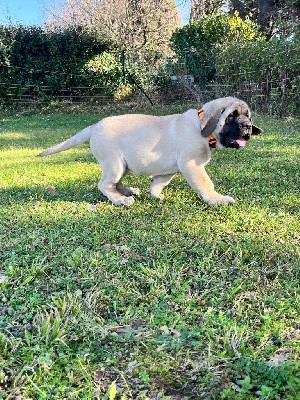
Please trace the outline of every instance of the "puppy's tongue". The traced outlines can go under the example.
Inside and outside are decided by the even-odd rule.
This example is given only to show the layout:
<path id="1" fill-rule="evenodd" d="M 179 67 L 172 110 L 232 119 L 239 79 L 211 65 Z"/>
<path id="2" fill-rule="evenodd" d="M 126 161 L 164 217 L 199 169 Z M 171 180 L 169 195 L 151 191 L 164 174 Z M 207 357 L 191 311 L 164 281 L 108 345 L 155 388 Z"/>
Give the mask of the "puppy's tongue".
<path id="1" fill-rule="evenodd" d="M 236 139 L 236 144 L 237 142 L 240 147 L 245 147 L 246 145 L 246 140 L 242 139 L 238 139 L 237 141 Z"/>

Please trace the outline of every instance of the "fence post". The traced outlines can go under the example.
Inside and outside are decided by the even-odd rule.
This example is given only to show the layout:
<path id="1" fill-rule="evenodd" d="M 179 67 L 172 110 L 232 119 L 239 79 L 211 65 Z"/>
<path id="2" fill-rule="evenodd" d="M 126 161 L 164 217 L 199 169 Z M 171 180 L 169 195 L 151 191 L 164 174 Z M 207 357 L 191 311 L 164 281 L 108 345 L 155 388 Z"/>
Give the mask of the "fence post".
<path id="1" fill-rule="evenodd" d="M 121 58 L 122 68 L 123 84 L 126 85 L 126 55 L 125 50 L 124 48 L 121 52 Z"/>

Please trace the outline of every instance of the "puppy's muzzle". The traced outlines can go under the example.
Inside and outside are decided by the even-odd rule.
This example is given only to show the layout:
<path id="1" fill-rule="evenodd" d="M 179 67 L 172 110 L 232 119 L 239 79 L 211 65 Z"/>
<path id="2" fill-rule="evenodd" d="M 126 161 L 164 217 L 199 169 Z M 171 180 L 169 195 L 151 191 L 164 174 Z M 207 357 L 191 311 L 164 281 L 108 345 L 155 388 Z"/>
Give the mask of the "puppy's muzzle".
<path id="1" fill-rule="evenodd" d="M 221 141 L 222 144 L 226 147 L 238 149 L 241 147 L 245 147 L 246 141 L 250 140 L 252 131 L 252 125 L 250 124 L 239 124 L 236 132 L 232 134 L 229 133 L 229 135 L 224 137 Z"/>
<path id="2" fill-rule="evenodd" d="M 241 138 L 247 141 L 250 140 L 252 131 L 252 126 L 250 123 L 249 125 L 243 126 L 241 130 Z"/>

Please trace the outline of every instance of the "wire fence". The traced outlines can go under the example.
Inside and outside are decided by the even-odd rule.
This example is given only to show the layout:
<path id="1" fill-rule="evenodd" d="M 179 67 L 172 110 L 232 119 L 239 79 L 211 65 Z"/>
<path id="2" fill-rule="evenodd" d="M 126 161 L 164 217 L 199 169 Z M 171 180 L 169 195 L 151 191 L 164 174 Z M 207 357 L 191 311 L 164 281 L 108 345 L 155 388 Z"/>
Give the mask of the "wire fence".
<path id="1" fill-rule="evenodd" d="M 204 65 L 202 57 L 198 57 L 201 51 L 193 52 L 190 48 L 186 50 L 185 59 L 178 64 L 173 64 L 173 72 L 172 83 L 165 92 L 166 96 L 172 101 L 182 97 L 188 99 L 192 96 L 198 103 L 204 103 L 214 98 L 226 96 L 235 96 L 247 101 L 253 110 L 274 115 L 299 115 L 300 107 L 300 46 L 280 42 L 281 49 L 264 46 L 258 47 L 248 47 L 249 54 L 245 54 L 245 48 L 238 49 L 232 45 L 231 51 L 225 48 L 215 59 L 211 59 Z"/>
<path id="2" fill-rule="evenodd" d="M 190 75 L 183 75 L 178 77 L 170 88 L 165 92 L 165 99 L 170 102 L 176 101 L 182 99 L 200 103 L 204 103 L 215 98 L 229 96 L 234 96 L 242 99 L 248 103 L 253 110 L 274 115 L 277 114 L 281 116 L 289 113 L 294 114 L 299 113 L 300 107 L 300 93 L 296 86 L 291 84 L 291 81 L 288 75 L 284 73 L 276 79 L 271 77 L 266 73 L 265 79 L 257 80 L 255 73 L 249 74 L 241 73 L 236 75 L 237 79 L 233 82 L 231 77 L 226 74 L 217 74 L 214 80 L 203 85 L 197 83 L 193 83 L 194 77 Z"/>
<path id="3" fill-rule="evenodd" d="M 113 96 L 107 85 L 97 85 L 97 79 L 92 72 L 89 76 L 87 73 L 81 74 L 77 73 L 55 72 L 45 70 L 35 69 L 29 71 L 26 69 L 4 65 L 0 65 L 0 103 L 4 106 L 38 105 L 55 101 L 73 104 L 78 103 L 92 102 L 105 104 L 114 100 Z M 89 83 L 84 86 L 84 82 Z"/>
<path id="4" fill-rule="evenodd" d="M 171 68 L 163 70 L 158 74 L 149 78 L 146 84 L 137 82 L 128 71 L 119 76 L 119 82 L 124 82 L 127 74 L 127 83 L 134 89 L 129 93 L 122 94 L 112 82 L 109 76 L 99 83 L 96 74 L 84 72 L 84 74 L 47 71 L 37 69 L 29 71 L 21 68 L 4 65 L 0 65 L 0 102 L 2 107 L 35 106 L 55 101 L 70 104 L 82 104 L 91 103 L 99 106 L 113 103 L 121 99 L 125 100 L 129 97 L 137 102 L 146 100 L 153 104 L 165 104 L 177 102 L 194 103 L 202 104 L 214 98 L 226 96 L 235 96 L 247 101 L 253 110 L 265 113 L 281 115 L 300 113 L 300 74 L 296 75 L 300 69 L 300 61 L 294 62 L 292 69 L 285 65 L 268 65 L 262 68 L 258 67 L 245 71 L 226 63 L 216 70 L 211 66 L 200 66 L 192 59 L 193 68 L 189 67 L 189 61 L 168 63 Z M 282 54 L 282 58 L 289 57 L 289 54 Z M 293 49 L 299 53 L 299 48 Z"/>

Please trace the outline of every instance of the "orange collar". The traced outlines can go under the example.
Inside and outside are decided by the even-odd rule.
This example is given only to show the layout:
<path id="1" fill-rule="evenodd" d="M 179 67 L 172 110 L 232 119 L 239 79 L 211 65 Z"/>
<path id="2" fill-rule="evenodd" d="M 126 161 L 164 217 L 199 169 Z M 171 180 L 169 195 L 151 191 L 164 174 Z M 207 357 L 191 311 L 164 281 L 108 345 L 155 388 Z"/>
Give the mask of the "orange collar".
<path id="1" fill-rule="evenodd" d="M 209 147 L 212 148 L 216 148 L 217 146 L 217 142 L 215 138 L 212 134 L 209 134 L 208 137 L 209 143 Z M 205 110 L 201 109 L 198 112 L 198 116 L 201 123 L 204 117 L 204 111 Z"/>
<path id="2" fill-rule="evenodd" d="M 215 137 L 211 134 L 208 135 L 209 143 L 209 147 L 212 148 L 216 148 L 217 146 L 217 142 Z"/>

